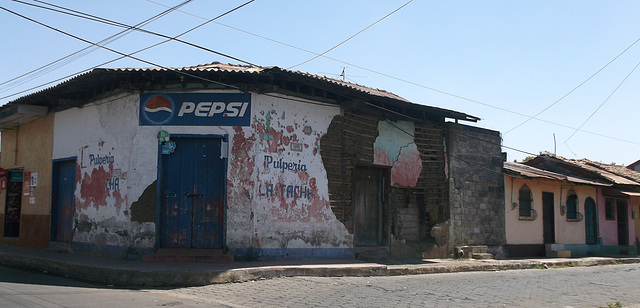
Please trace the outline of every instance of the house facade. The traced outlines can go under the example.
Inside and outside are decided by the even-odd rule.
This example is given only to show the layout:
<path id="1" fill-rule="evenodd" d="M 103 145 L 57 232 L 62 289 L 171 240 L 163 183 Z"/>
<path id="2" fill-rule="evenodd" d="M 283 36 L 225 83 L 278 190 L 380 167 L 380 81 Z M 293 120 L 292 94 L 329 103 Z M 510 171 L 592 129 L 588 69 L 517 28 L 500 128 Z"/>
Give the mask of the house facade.
<path id="1" fill-rule="evenodd" d="M 519 163 L 505 162 L 504 168 L 505 186 L 506 248 L 510 257 L 543 256 L 580 256 L 595 255 L 601 252 L 598 236 L 599 219 L 598 214 L 601 210 L 597 206 L 598 202 L 599 190 L 610 185 L 605 183 L 569 176 L 539 169 Z"/>
<path id="2" fill-rule="evenodd" d="M 590 182 L 596 188 L 595 197 L 589 196 L 595 200 L 597 231 L 597 245 L 586 249 L 571 249 L 579 255 L 590 254 L 602 254 L 607 255 L 620 254 L 637 255 L 637 237 L 635 223 L 635 214 L 634 210 L 640 202 L 640 178 L 636 172 L 623 167 L 603 164 L 584 159 L 580 160 L 572 160 L 549 154 L 543 154 L 525 163 L 526 165 Z M 578 213 L 577 217 L 585 219 L 586 228 L 594 224 L 591 218 L 590 212 L 579 216 L 581 207 L 585 211 L 593 206 L 591 199 L 582 201 L 577 197 L 576 207 Z M 573 200 L 566 199 L 561 206 L 573 210 Z"/>
<path id="3" fill-rule="evenodd" d="M 489 229 L 505 230 L 502 224 L 471 222 L 469 214 L 456 216 L 454 204 L 477 204 L 472 200 L 460 198 L 461 192 L 451 189 L 451 183 L 462 182 L 455 139 L 471 133 L 492 140 L 491 150 L 475 168 L 499 168 L 499 133 L 461 125 L 458 121 L 476 122 L 478 118 L 459 112 L 415 104 L 391 93 L 317 75 L 279 69 L 214 63 L 207 65 L 177 69 L 97 69 L 49 89 L 23 97 L 0 108 L 0 125 L 3 134 L 0 167 L 5 168 L 7 189 L 1 190 L 3 244 L 39 247 L 62 243 L 75 250 L 135 259 L 162 249 L 193 249 L 220 250 L 241 259 L 298 258 L 308 257 L 349 258 L 371 251 L 414 256 L 427 251 L 442 257 L 451 255 L 455 246 L 469 242 L 499 246 L 505 243 Z M 468 191 L 492 191 L 494 196 L 474 206 L 487 208 L 504 202 L 495 192 L 502 184 L 480 185 L 484 179 L 476 178 L 465 180 L 465 185 L 479 183 Z M 474 237 L 450 236 L 457 221 L 470 221 Z"/>

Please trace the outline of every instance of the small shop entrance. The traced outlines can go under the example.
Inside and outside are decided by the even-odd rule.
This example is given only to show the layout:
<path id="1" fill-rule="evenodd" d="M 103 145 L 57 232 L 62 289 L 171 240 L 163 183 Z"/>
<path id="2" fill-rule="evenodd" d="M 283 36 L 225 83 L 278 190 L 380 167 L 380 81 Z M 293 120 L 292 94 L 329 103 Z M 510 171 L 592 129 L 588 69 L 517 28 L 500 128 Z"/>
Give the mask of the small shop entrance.
<path id="1" fill-rule="evenodd" d="M 353 185 L 354 189 L 353 193 L 354 203 L 354 246 L 378 246 L 387 245 L 388 239 L 388 212 L 386 202 L 386 187 L 388 170 L 383 168 L 369 167 L 356 167 L 353 172 Z"/>
<path id="2" fill-rule="evenodd" d="M 171 138 L 176 146 L 172 154 L 161 154 L 160 171 L 160 248 L 197 249 L 220 249 L 223 245 L 224 209 L 224 192 L 226 176 L 225 159 L 221 157 L 222 138 Z"/>
<path id="3" fill-rule="evenodd" d="M 21 206 L 23 188 L 24 172 L 22 169 L 13 169 L 8 172 L 7 185 L 4 230 L 4 237 L 19 237 L 20 224 Z"/>

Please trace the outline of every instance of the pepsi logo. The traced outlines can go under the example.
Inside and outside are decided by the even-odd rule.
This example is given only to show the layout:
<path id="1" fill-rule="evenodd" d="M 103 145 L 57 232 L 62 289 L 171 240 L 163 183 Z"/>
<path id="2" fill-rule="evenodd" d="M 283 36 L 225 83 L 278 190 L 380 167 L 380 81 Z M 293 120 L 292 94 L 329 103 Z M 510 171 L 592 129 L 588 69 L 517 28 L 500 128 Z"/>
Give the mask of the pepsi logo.
<path id="1" fill-rule="evenodd" d="M 156 124 L 163 124 L 167 122 L 172 118 L 174 109 L 172 101 L 168 97 L 160 95 L 156 95 L 149 98 L 144 105 L 144 112 L 147 120 Z"/>

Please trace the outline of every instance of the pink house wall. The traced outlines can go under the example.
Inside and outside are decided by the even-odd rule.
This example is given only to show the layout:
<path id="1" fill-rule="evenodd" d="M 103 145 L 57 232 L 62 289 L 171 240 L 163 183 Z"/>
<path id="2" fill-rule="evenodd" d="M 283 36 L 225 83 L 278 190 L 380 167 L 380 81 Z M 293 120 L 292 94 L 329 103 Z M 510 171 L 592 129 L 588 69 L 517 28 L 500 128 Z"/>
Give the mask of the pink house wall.
<path id="1" fill-rule="evenodd" d="M 607 220 L 605 213 L 605 198 L 602 192 L 602 188 L 598 188 L 598 211 L 599 237 L 602 238 L 602 244 L 605 246 L 618 246 L 617 220 Z M 632 215 L 633 211 L 633 204 L 638 204 L 640 199 L 637 196 L 629 200 L 627 208 L 628 222 L 628 235 L 629 241 L 628 245 L 635 246 L 635 223 Z"/>

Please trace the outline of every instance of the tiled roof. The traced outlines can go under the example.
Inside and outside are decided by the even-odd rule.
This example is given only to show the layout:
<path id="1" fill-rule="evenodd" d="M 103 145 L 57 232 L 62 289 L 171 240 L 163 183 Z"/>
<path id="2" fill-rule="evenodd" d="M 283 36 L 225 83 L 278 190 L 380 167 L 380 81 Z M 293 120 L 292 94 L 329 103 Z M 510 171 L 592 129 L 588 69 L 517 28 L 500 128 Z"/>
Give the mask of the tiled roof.
<path id="1" fill-rule="evenodd" d="M 548 171 L 519 163 L 511 162 L 504 162 L 504 170 L 506 175 L 520 178 L 533 179 L 541 179 L 574 183 L 579 184 L 602 186 L 611 186 L 611 184 L 607 184 L 595 181 Z"/>
<path id="2" fill-rule="evenodd" d="M 627 167 L 622 166 L 606 164 L 596 162 L 586 159 L 581 159 L 577 160 L 573 159 L 569 159 L 548 153 L 540 156 L 544 157 L 544 156 L 570 164 L 591 172 L 600 176 L 613 183 L 613 184 L 626 185 L 640 186 L 640 173 L 626 168 Z"/>

